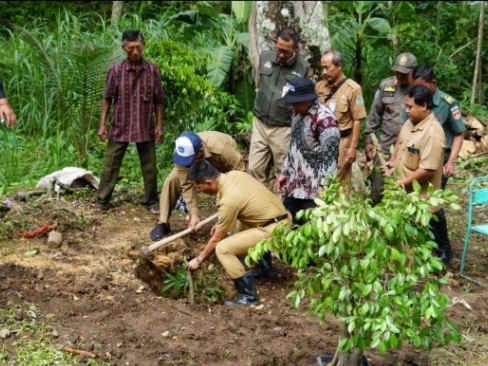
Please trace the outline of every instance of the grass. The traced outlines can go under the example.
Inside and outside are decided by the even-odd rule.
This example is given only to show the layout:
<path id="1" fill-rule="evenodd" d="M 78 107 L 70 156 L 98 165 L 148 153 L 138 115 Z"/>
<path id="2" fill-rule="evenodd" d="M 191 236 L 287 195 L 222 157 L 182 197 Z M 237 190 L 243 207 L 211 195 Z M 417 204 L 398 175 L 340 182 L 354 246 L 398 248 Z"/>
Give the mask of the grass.
<path id="1" fill-rule="evenodd" d="M 9 301 L 6 308 L 0 308 L 0 328 L 5 328 L 11 330 L 11 335 L 0 346 L 0 365 L 21 365 L 30 366 L 53 365 L 74 366 L 79 365 L 79 361 L 77 357 L 70 353 L 65 352 L 63 347 L 56 338 L 53 333 L 55 326 L 48 317 L 41 314 L 34 304 L 25 302 L 23 307 L 24 311 L 24 318 L 20 321 L 15 319 L 15 314 L 19 307 Z M 99 360 L 88 359 L 85 361 L 87 365 L 109 365 Z"/>

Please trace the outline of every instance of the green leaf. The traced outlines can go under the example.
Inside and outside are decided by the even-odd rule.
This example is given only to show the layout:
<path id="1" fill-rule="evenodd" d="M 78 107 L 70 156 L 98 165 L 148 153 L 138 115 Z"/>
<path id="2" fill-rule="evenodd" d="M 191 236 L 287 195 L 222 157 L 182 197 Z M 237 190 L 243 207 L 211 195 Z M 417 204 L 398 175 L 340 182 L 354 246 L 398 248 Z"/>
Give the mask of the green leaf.
<path id="1" fill-rule="evenodd" d="M 385 354 L 387 349 L 385 342 L 381 341 L 378 347 L 378 351 L 379 349 L 380 354 Z"/>
<path id="2" fill-rule="evenodd" d="M 398 339 L 395 334 L 392 334 L 390 338 L 390 343 L 393 348 L 397 348 L 398 344 Z"/>
<path id="3" fill-rule="evenodd" d="M 363 14 L 367 12 L 371 9 L 375 2 L 373 1 L 354 1 L 353 3 L 355 11 L 359 14 Z"/>
<path id="4" fill-rule="evenodd" d="M 415 180 L 412 182 L 412 186 L 414 190 L 414 192 L 419 193 L 421 192 L 421 187 L 417 180 Z"/>
<path id="5" fill-rule="evenodd" d="M 374 29 L 380 33 L 390 33 L 392 30 L 389 23 L 386 19 L 373 17 L 365 20 L 365 22 L 369 25 Z"/>
<path id="6" fill-rule="evenodd" d="M 370 294 L 372 289 L 372 285 L 370 284 L 366 285 L 365 285 L 363 289 L 363 296 L 365 296 L 365 297 L 369 295 Z"/>
<path id="7" fill-rule="evenodd" d="M 320 247 L 319 250 L 318 255 L 321 257 L 325 254 L 326 250 L 326 246 L 324 245 Z"/>
<path id="8" fill-rule="evenodd" d="M 312 231 L 311 225 L 308 222 L 303 228 L 304 235 L 307 237 L 309 237 Z"/>
<path id="9" fill-rule="evenodd" d="M 351 333 L 354 331 L 355 327 L 355 321 L 351 321 L 348 326 L 348 332 Z"/>
<path id="10" fill-rule="evenodd" d="M 220 86 L 226 77 L 232 63 L 234 52 L 234 47 L 228 46 L 219 46 L 221 47 L 209 48 L 203 49 L 212 56 L 213 61 L 208 63 L 207 72 L 207 79 L 213 86 L 218 87 Z"/>
<path id="11" fill-rule="evenodd" d="M 237 19 L 239 23 L 246 22 L 248 21 L 251 13 L 252 7 L 252 2 L 246 1 L 231 1 L 232 6 L 232 10 Z"/>

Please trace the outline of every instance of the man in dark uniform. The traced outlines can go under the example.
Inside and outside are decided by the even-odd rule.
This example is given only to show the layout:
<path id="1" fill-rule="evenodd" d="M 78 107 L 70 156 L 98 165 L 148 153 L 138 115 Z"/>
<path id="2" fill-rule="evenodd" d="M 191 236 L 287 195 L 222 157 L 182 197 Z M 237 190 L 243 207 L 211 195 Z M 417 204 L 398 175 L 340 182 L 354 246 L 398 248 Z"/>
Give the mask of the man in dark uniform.
<path id="1" fill-rule="evenodd" d="M 394 65 L 391 69 L 396 75 L 383 80 L 376 92 L 368 117 L 365 132 L 365 152 L 368 159 L 374 160 L 374 166 L 369 177 L 371 181 L 371 195 L 374 205 L 378 204 L 382 197 L 382 188 L 384 184 L 383 176 L 377 167 L 380 166 L 378 155 L 382 153 L 387 161 L 390 157 L 390 147 L 395 145 L 400 130 L 405 120 L 404 117 L 405 106 L 404 101 L 405 97 L 405 93 L 412 80 L 412 71 L 417 65 L 416 57 L 410 53 L 403 53 L 398 56 Z M 378 129 L 380 130 L 379 137 L 379 143 L 382 149 L 382 152 L 375 152 L 370 135 L 372 133 L 376 133 Z"/>
<path id="2" fill-rule="evenodd" d="M 278 32 L 274 51 L 262 51 L 259 60 L 259 87 L 252 111 L 254 115 L 253 122 L 253 129 L 249 154 L 249 160 L 248 173 L 267 186 L 266 168 L 272 155 L 274 167 L 275 179 L 280 174 L 283 162 L 289 146 L 292 108 L 290 104 L 282 100 L 288 89 L 290 80 L 299 77 L 312 77 L 312 72 L 309 63 L 297 54 L 299 39 L 297 34 L 292 28 L 284 28 Z M 276 196 L 281 197 L 284 192 L 279 192 Z"/>
<path id="3" fill-rule="evenodd" d="M 447 182 L 450 177 L 455 175 L 455 164 L 464 139 L 464 132 L 466 128 L 462 120 L 460 108 L 458 103 L 454 98 L 443 92 L 436 86 L 436 81 L 434 73 L 431 67 L 427 63 L 414 68 L 412 76 L 412 85 L 423 85 L 427 87 L 433 95 L 433 101 L 434 105 L 433 112 L 437 120 L 441 125 L 444 131 L 446 140 L 446 146 L 444 154 L 444 161 L 441 188 L 445 189 Z"/>
<path id="4" fill-rule="evenodd" d="M 247 173 L 234 170 L 225 174 L 221 173 L 206 160 L 200 160 L 192 164 L 187 177 L 201 192 L 217 196 L 219 204 L 218 212 L 219 216 L 217 224 L 212 228 L 212 235 L 205 248 L 199 255 L 188 263 L 187 268 L 195 271 L 215 251 L 216 255 L 228 274 L 233 279 L 237 292 L 242 296 L 237 301 L 225 301 L 226 306 L 252 305 L 258 305 L 257 291 L 252 271 L 247 272 L 238 257 L 244 255 L 261 240 L 268 239 L 276 226 L 281 224 L 290 225 L 291 221 L 291 215 L 285 208 L 279 199 L 267 188 Z M 239 222 L 249 228 L 229 236 L 228 232 L 236 227 Z"/>

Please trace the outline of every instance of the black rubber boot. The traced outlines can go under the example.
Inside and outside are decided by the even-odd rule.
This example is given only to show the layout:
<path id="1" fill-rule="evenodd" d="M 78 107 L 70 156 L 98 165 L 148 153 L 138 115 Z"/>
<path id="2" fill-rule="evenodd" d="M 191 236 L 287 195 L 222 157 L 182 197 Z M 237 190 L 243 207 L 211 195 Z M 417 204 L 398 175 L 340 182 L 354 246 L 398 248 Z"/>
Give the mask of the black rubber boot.
<path id="1" fill-rule="evenodd" d="M 259 305 L 259 302 L 257 298 L 257 293 L 254 278 L 251 271 L 247 271 L 245 275 L 239 278 L 233 280 L 236 288 L 238 292 L 241 296 L 238 300 L 232 301 L 225 301 L 223 305 L 230 306 L 235 306 L 248 305 L 246 306 L 255 305 Z"/>
<path id="2" fill-rule="evenodd" d="M 272 259 L 271 252 L 266 252 L 263 256 L 258 262 L 259 268 L 257 272 L 253 273 L 254 279 L 258 280 L 262 279 L 266 279 L 273 282 L 277 280 L 277 279 L 272 269 Z"/>
<path id="3" fill-rule="evenodd" d="M 434 235 L 434 239 L 438 246 L 438 248 L 436 251 L 437 256 L 441 259 L 446 266 L 449 264 L 453 256 L 449 238 L 448 237 L 447 223 L 444 210 L 440 208 L 440 210 L 433 214 L 437 216 L 438 220 L 430 219 L 430 228 Z"/>

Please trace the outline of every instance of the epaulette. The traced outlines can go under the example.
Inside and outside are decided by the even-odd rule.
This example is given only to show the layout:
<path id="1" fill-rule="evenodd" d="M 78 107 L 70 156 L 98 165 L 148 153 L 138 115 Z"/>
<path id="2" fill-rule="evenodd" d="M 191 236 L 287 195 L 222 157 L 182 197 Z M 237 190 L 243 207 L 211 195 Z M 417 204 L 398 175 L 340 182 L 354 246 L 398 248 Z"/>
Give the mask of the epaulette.
<path id="1" fill-rule="evenodd" d="M 452 104 L 455 100 L 450 96 L 446 94 L 442 95 L 441 98 L 445 100 L 448 104 Z"/>

